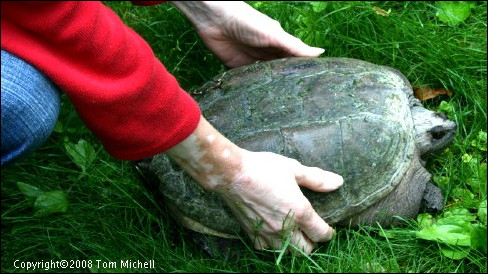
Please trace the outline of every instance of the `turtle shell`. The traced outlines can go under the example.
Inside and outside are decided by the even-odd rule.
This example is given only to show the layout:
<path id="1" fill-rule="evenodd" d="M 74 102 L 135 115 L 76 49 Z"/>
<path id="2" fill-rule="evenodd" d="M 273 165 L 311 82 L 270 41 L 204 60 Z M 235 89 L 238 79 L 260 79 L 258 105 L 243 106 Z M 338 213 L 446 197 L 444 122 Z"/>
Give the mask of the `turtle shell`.
<path id="1" fill-rule="evenodd" d="M 340 174 L 344 179 L 344 185 L 336 191 L 329 193 L 320 193 L 301 188 L 319 215 L 332 225 L 351 218 L 386 197 L 403 179 L 418 157 L 415 141 L 415 132 L 408 99 L 412 92 L 411 86 L 402 74 L 391 68 L 349 58 L 287 58 L 254 64 L 234 69 L 217 76 L 200 89 L 201 97 L 197 99 L 204 115 L 211 124 L 225 136 L 241 147 L 253 151 L 270 151 L 296 159 L 305 165 L 317 167 Z M 195 230 L 220 236 L 237 234 L 240 226 L 219 196 L 205 190 L 168 158 L 163 153 L 154 157 L 144 167 L 156 175 L 162 193 L 178 219 L 182 220 L 184 225 Z"/>

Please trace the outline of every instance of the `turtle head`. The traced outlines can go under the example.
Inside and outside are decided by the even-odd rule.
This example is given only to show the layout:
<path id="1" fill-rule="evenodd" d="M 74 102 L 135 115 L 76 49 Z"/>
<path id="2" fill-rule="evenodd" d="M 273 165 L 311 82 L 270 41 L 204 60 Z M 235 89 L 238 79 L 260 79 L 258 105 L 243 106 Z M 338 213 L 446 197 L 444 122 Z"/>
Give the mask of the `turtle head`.
<path id="1" fill-rule="evenodd" d="M 412 114 L 416 135 L 416 141 L 422 158 L 428 157 L 430 155 L 447 147 L 453 140 L 456 132 L 457 126 L 454 122 L 450 120 L 442 113 L 438 113 L 428 110 L 421 106 L 412 106 Z"/>

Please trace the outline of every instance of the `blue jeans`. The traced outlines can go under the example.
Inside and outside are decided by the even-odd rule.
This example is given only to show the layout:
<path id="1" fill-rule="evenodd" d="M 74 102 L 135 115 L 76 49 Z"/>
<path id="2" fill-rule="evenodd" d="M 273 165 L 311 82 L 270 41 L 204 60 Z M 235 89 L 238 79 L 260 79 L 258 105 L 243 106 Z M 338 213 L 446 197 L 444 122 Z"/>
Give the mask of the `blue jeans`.
<path id="1" fill-rule="evenodd" d="M 56 123 L 60 109 L 60 90 L 45 75 L 29 64 L 21 59 L 3 50 L 2 49 L 1 54 L 1 162 L 2 166 L 16 159 L 20 159 L 42 145 L 50 135 Z"/>

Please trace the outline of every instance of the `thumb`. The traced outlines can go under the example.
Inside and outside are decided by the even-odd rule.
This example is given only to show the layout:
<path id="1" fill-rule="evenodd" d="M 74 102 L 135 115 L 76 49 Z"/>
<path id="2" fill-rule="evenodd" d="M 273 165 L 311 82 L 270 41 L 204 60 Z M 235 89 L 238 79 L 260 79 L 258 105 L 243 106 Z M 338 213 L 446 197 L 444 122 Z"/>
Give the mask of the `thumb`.
<path id="1" fill-rule="evenodd" d="M 311 167 L 300 165 L 295 172 L 295 177 L 298 185 L 303 186 L 315 191 L 324 192 L 328 192 L 333 191 L 339 188 L 343 183 L 343 177 L 335 173 L 331 172 L 315 167 Z"/>

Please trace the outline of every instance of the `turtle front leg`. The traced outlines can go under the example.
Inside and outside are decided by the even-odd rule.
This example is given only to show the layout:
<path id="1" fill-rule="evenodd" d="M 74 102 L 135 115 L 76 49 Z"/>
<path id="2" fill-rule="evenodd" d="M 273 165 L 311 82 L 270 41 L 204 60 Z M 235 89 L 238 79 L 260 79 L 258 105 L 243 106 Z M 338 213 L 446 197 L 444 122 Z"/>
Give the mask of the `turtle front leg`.
<path id="1" fill-rule="evenodd" d="M 420 212 L 431 213 L 436 214 L 441 212 L 444 206 L 444 198 L 441 191 L 439 187 L 436 186 L 429 182 L 430 183 L 427 183 L 424 191 L 422 200 L 421 205 Z"/>

